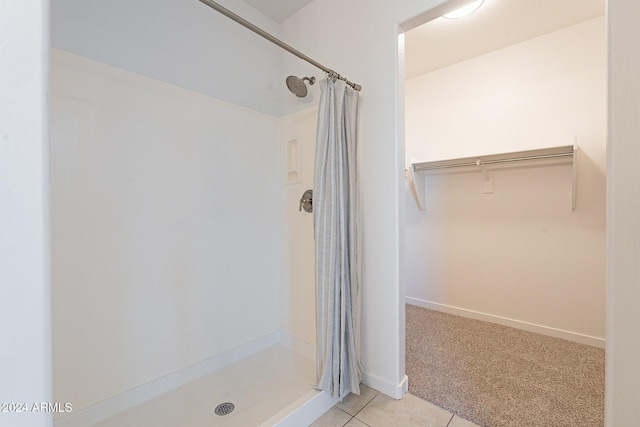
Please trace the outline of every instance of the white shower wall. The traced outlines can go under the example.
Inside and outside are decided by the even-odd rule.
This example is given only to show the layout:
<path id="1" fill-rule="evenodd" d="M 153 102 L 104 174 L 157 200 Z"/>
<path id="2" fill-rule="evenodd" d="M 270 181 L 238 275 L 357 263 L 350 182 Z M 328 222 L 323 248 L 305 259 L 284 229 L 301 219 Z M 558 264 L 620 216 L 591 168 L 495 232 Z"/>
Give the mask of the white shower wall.
<path id="1" fill-rule="evenodd" d="M 278 268 L 278 221 L 280 184 L 279 119 L 65 52 L 53 49 L 51 84 L 51 174 L 53 253 L 52 265 L 54 401 L 73 402 L 74 412 L 128 390 L 278 331 L 280 326 Z"/>
<path id="2" fill-rule="evenodd" d="M 571 166 L 511 169 L 494 172 L 494 194 L 483 194 L 482 176 L 479 172 L 427 177 L 426 211 L 418 210 L 411 192 L 406 189 L 407 298 L 412 303 L 603 346 L 605 333 L 605 177 L 606 155 L 606 54 L 604 16 L 414 78 L 406 82 L 406 157 L 426 161 L 574 144 L 574 134 L 578 141 L 577 210 L 571 211 Z"/>
<path id="3" fill-rule="evenodd" d="M 292 140 L 297 141 L 300 169 L 300 182 L 286 185 L 284 171 L 281 175 L 281 184 L 283 188 L 281 195 L 282 212 L 280 217 L 281 239 L 280 277 L 281 281 L 281 328 L 282 332 L 296 339 L 315 358 L 313 351 L 316 343 L 315 320 L 315 290 L 314 231 L 312 214 L 299 209 L 300 200 L 305 190 L 313 188 L 315 140 L 318 111 L 316 107 L 281 117 L 281 152 L 284 159 L 287 143 Z"/>
<path id="4" fill-rule="evenodd" d="M 112 0 L 107 2 L 98 0 L 54 0 L 51 9 L 51 43 L 54 47 L 226 101 L 275 116 L 281 115 L 281 98 L 286 91 L 283 87 L 280 67 L 281 49 L 198 1 L 152 0 Z M 278 37 L 278 25 L 241 0 L 220 0 L 221 4 Z"/>

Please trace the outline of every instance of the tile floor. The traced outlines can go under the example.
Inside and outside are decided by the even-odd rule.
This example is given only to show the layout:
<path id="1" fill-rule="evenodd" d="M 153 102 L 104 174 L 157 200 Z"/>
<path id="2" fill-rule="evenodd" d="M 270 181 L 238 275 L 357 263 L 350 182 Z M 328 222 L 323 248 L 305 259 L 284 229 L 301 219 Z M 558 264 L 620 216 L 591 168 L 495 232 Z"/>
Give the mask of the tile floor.
<path id="1" fill-rule="evenodd" d="M 360 395 L 349 395 L 342 402 L 337 404 L 321 417 L 309 427 L 427 427 L 478 427 L 478 426 L 428 402 L 409 394 L 400 400 L 393 399 L 369 387 L 362 385 Z"/>

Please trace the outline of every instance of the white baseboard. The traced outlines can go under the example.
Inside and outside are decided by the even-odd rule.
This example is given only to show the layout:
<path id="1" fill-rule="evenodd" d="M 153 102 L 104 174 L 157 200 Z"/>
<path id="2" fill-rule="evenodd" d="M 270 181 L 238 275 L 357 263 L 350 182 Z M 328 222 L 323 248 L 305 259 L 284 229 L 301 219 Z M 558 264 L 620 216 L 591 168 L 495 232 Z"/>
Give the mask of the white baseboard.
<path id="1" fill-rule="evenodd" d="M 170 374 L 154 380 L 150 382 L 77 411 L 72 412 L 53 421 L 53 427 L 84 427 L 92 425 L 185 385 L 196 380 L 209 375 L 231 364 L 267 348 L 279 342 L 279 333 L 275 332 L 268 335 Z"/>
<path id="2" fill-rule="evenodd" d="M 489 322 L 527 331 L 563 339 L 574 342 L 600 348 L 605 348 L 605 339 L 545 326 L 517 320 L 489 314 L 466 309 L 428 301 L 410 297 L 405 297 L 405 303 L 460 316 Z"/>
<path id="3" fill-rule="evenodd" d="M 376 376 L 365 372 L 363 372 L 363 383 L 368 386 L 379 391 L 384 394 L 395 399 L 402 399 L 408 390 L 408 377 L 405 375 L 399 384 L 395 384 L 391 383 Z"/>

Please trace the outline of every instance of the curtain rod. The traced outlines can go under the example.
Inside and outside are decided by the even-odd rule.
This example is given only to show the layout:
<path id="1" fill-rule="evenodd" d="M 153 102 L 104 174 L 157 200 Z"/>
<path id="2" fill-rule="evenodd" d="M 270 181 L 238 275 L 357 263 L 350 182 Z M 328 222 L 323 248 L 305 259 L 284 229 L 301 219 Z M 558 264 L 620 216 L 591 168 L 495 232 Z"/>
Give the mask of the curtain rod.
<path id="1" fill-rule="evenodd" d="M 294 48 L 285 43 L 248 21 L 212 0 L 198 0 L 202 3 L 208 6 L 257 34 L 298 57 L 315 66 L 331 76 L 344 81 L 355 90 L 359 91 L 361 90 L 361 86 L 348 80 L 337 73 L 305 55 Z"/>

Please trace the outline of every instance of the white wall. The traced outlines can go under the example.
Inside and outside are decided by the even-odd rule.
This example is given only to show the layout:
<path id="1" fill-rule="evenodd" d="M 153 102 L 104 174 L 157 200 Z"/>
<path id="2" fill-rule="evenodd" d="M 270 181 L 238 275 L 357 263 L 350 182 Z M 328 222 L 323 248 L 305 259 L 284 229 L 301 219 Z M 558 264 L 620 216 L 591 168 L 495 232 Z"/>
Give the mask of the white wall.
<path id="1" fill-rule="evenodd" d="M 75 411 L 279 330 L 278 262 L 279 156 L 278 150 L 279 122 L 276 118 L 58 50 L 52 50 L 51 167 L 53 253 L 53 323 L 54 399 L 72 402 Z"/>
<path id="2" fill-rule="evenodd" d="M 571 166 L 552 166 L 494 171 L 494 194 L 483 194 L 482 173 L 451 174 L 427 177 L 426 211 L 419 210 L 408 187 L 406 192 L 407 296 L 410 302 L 437 309 L 503 323 L 511 318 L 507 324 L 593 345 L 604 346 L 605 328 L 605 177 L 606 155 L 606 38 L 604 21 L 601 17 L 505 48 L 406 81 L 406 148 L 407 168 L 411 158 L 427 161 L 574 144 L 574 134 L 578 139 L 577 211 L 571 212 Z"/>
<path id="3" fill-rule="evenodd" d="M 609 109 L 607 207 L 607 244 L 608 248 L 607 293 L 607 341 L 605 426 L 610 427 L 640 425 L 640 367 L 638 360 L 640 353 L 640 335 L 636 329 L 640 319 L 640 245 L 640 199 L 638 195 L 638 183 L 640 179 L 640 146 L 638 142 L 640 130 L 640 35 L 638 20 L 640 13 L 640 3 L 633 0 L 609 0 L 608 10 L 609 90 Z"/>
<path id="4" fill-rule="evenodd" d="M 0 424 L 21 427 L 47 426 L 51 424 L 51 412 L 32 412 L 32 404 L 51 401 L 51 397 L 49 261 L 47 167 L 47 149 L 48 127 L 47 123 L 48 15 L 47 2 L 36 0 L 16 0 L 2 2 L 0 17 L 0 133 L 0 334 L 0 403 L 28 403 L 26 412 L 0 412 Z"/>

